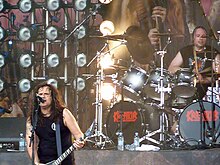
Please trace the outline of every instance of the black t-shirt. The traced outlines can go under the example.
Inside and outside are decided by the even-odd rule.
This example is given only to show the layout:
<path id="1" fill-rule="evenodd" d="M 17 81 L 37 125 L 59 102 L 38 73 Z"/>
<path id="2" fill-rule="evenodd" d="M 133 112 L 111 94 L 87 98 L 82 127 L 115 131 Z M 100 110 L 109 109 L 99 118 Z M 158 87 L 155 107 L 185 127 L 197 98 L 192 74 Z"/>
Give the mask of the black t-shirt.
<path id="1" fill-rule="evenodd" d="M 198 72 L 201 72 L 205 70 L 209 70 L 211 74 L 212 62 L 215 58 L 215 57 L 218 53 L 219 52 L 215 49 L 214 48 L 212 52 L 211 50 L 212 50 L 210 46 L 206 46 L 204 50 L 204 52 L 198 52 L 196 53 L 197 59 Z M 185 68 L 195 69 L 195 62 L 193 50 L 193 45 L 189 45 L 181 49 L 180 52 L 182 56 L 183 60 L 183 65 L 180 67 Z M 202 99 L 205 95 L 208 87 L 212 83 L 208 84 L 201 84 L 199 83 L 196 85 L 197 89 L 197 97 L 198 99 Z M 202 75 L 205 76 L 205 74 Z"/>
<path id="2" fill-rule="evenodd" d="M 37 127 L 35 132 L 39 139 L 38 151 L 38 155 L 40 160 L 40 163 L 47 163 L 57 159 L 58 157 L 57 153 L 56 138 L 55 124 L 50 117 L 43 117 L 43 120 L 41 125 L 38 121 Z M 60 128 L 61 140 L 62 152 L 64 152 L 71 146 L 72 142 L 71 138 L 71 134 L 68 128 L 64 125 L 63 120 L 62 114 L 61 112 L 59 119 L 60 117 Z M 72 165 L 73 163 L 71 153 L 62 163 L 62 165 Z"/>

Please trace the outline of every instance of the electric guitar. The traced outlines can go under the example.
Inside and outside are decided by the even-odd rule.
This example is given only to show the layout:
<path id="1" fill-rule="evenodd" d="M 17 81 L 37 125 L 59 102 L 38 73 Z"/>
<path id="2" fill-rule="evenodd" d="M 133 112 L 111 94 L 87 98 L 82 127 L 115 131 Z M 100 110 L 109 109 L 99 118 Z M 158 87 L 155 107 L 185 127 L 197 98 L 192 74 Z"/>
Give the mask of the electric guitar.
<path id="1" fill-rule="evenodd" d="M 63 153 L 62 153 L 61 157 L 60 155 L 58 159 L 57 157 L 57 159 L 47 163 L 44 165 L 58 165 L 70 154 L 75 150 L 76 150 L 76 146 L 75 148 L 73 144 Z M 87 138 L 84 139 L 80 138 L 80 141 L 86 141 Z"/>

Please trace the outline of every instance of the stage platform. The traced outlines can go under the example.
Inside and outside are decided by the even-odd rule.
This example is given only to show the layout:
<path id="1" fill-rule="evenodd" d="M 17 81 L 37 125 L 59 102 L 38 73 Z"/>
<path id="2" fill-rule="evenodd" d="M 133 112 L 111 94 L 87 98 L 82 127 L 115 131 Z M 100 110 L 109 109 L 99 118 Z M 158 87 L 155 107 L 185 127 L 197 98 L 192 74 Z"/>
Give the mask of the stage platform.
<path id="1" fill-rule="evenodd" d="M 180 150 L 175 151 L 171 150 L 163 150 L 156 152 L 151 152 L 129 151 L 105 150 L 85 150 L 75 151 L 76 165 L 220 165 L 220 148 L 213 148 L 215 149 L 195 150 Z M 0 152 L 0 165 L 31 165 L 31 162 L 25 152 Z"/>

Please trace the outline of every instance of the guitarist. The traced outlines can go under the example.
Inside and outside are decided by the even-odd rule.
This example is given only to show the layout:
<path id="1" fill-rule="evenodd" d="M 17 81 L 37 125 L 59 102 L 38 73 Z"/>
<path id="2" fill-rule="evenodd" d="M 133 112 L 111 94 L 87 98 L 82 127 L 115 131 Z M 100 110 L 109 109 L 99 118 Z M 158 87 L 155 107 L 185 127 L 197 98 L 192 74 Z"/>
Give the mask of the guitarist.
<path id="1" fill-rule="evenodd" d="M 27 150 L 29 157 L 33 160 L 36 165 L 45 164 L 52 161 L 57 159 L 59 157 L 58 154 L 56 142 L 56 127 L 58 122 L 59 124 L 61 148 L 62 152 L 66 151 L 72 144 L 72 134 L 76 140 L 74 141 L 73 145 L 77 150 L 83 147 L 85 143 L 82 139 L 84 136 L 78 125 L 76 120 L 72 114 L 65 106 L 57 89 L 51 85 L 44 82 L 35 87 L 35 88 L 30 96 L 29 107 L 29 113 L 27 119 L 26 128 L 26 132 Z M 70 154 L 63 160 L 62 165 L 70 165 L 75 164 L 73 154 Z M 34 157 L 33 154 L 33 145 L 34 147 Z M 33 142 L 34 140 L 34 146 Z"/>

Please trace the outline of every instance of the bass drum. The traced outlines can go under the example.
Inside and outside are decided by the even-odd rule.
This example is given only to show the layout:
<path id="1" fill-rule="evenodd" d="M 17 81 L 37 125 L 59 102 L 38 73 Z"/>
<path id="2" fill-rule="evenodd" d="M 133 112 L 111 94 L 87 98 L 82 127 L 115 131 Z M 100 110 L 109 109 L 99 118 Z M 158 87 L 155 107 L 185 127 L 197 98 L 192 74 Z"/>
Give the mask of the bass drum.
<path id="1" fill-rule="evenodd" d="M 210 144 L 212 143 L 211 139 L 212 137 L 210 136 L 207 124 L 211 127 L 212 127 L 212 105 L 214 104 L 214 118 L 213 118 L 216 124 L 216 127 L 220 122 L 219 118 L 220 112 L 220 108 L 217 104 L 209 102 L 205 101 L 201 101 L 199 102 L 195 102 L 187 106 L 183 111 L 180 116 L 179 121 L 179 126 L 180 136 L 184 139 L 186 143 L 192 146 L 194 145 L 198 145 L 201 139 L 200 134 L 200 127 L 202 127 L 202 135 L 205 135 L 205 144 L 209 145 Z M 200 111 L 201 107 L 205 112 L 205 116 L 206 117 L 202 116 L 202 126 L 200 126 Z M 218 129 L 215 135 L 219 135 L 220 130 Z M 216 142 L 216 143 L 220 143 L 220 138 L 218 138 Z M 203 122 L 206 121 L 208 122 Z"/>
<path id="2" fill-rule="evenodd" d="M 117 137 L 116 133 L 120 131 L 120 117 L 122 114 L 122 130 L 125 142 L 125 144 L 129 144 L 133 143 L 134 133 L 137 132 L 138 132 L 140 137 L 143 135 L 144 131 L 145 124 L 144 123 L 144 117 L 142 112 L 143 110 L 141 107 L 141 105 L 130 101 L 120 101 L 113 106 L 108 114 L 106 122 L 106 127 L 107 135 L 116 145 L 117 143 Z"/>

